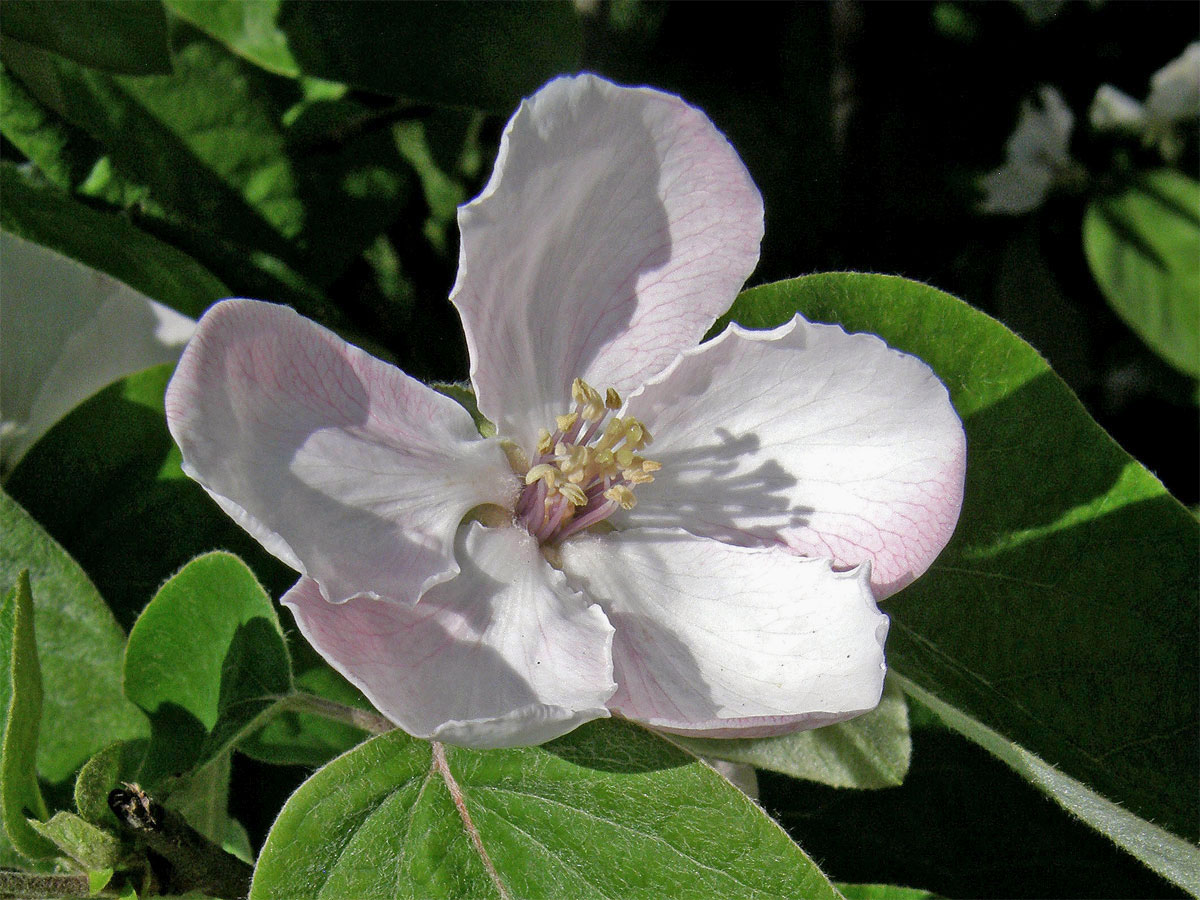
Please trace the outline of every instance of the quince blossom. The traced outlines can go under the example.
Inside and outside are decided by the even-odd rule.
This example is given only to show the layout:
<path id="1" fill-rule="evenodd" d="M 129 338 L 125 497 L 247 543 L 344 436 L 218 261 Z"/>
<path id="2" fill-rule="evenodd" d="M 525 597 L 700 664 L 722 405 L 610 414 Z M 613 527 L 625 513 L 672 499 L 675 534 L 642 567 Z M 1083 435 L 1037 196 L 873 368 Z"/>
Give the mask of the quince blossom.
<path id="1" fill-rule="evenodd" d="M 762 199 L 734 150 L 703 114 L 672 95 L 584 76 L 554 80 L 522 105 L 505 130 L 492 179 L 478 198 L 460 209 L 461 265 L 451 298 L 464 324 L 478 406 L 498 435 L 482 438 L 463 407 L 284 307 L 245 300 L 222 301 L 204 316 L 167 392 L 167 418 L 189 473 L 254 537 L 302 576 L 283 599 L 307 640 L 391 719 L 413 735 L 484 747 L 542 743 L 594 718 L 618 714 L 673 733 L 727 737 L 777 734 L 843 720 L 876 706 L 882 687 L 887 620 L 875 603 L 923 573 L 949 539 L 961 505 L 965 452 L 962 428 L 943 387 L 926 365 L 870 336 L 801 320 L 761 333 L 732 326 L 713 341 L 696 346 L 755 267 L 762 233 Z"/>

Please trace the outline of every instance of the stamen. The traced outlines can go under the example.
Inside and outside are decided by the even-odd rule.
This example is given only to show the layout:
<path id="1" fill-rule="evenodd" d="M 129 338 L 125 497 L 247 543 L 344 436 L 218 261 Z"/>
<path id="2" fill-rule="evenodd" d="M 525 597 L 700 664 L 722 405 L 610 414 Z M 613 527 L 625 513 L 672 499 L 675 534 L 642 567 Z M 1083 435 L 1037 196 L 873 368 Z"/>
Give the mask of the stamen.
<path id="1" fill-rule="evenodd" d="M 540 542 L 549 547 L 582 530 L 602 522 L 619 509 L 631 510 L 636 504 L 635 487 L 655 481 L 653 473 L 662 469 L 661 463 L 642 458 L 637 452 L 653 440 L 645 426 L 635 418 L 611 415 L 622 407 L 622 398 L 614 387 L 601 393 L 578 377 L 570 387 L 576 410 L 555 417 L 555 431 L 539 430 L 537 437 L 537 455 L 532 464 L 517 465 L 524 455 L 508 454 L 515 471 L 522 473 L 526 486 L 514 510 L 516 520 Z"/>
<path id="2" fill-rule="evenodd" d="M 622 509 L 628 510 L 633 508 L 636 504 L 636 498 L 632 490 L 624 485 L 615 485 L 604 492 L 604 496 L 608 499 L 620 505 Z"/>
<path id="3" fill-rule="evenodd" d="M 568 483 L 562 485 L 558 488 L 559 492 L 567 498 L 573 506 L 578 507 L 587 506 L 588 498 L 584 490 L 574 483 Z"/>

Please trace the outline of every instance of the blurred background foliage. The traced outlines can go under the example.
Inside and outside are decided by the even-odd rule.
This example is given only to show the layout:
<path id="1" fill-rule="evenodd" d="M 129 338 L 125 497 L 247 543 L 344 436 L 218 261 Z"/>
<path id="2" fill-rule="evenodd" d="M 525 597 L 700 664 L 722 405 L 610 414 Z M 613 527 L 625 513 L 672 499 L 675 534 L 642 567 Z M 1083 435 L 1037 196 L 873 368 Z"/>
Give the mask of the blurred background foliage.
<path id="1" fill-rule="evenodd" d="M 1154 150 L 1085 129 L 1086 111 L 1102 82 L 1143 98 L 1151 76 L 1198 37 L 1194 4 L 1093 2 L 889 3 L 649 3 L 636 0 L 520 5 L 360 4 L 370 15 L 331 15 L 341 3 L 193 0 L 128 4 L 130 21 L 107 41 L 124 50 L 97 60 L 21 12 L 28 4 L 7 0 L 3 20 L 0 126 L 5 228 L 83 259 L 123 230 L 194 257 L 228 294 L 287 302 L 425 380 L 452 381 L 466 377 L 465 344 L 448 296 L 457 266 L 456 208 L 484 186 L 505 120 L 519 100 L 555 74 L 584 70 L 677 93 L 704 110 L 737 148 L 765 197 L 766 235 L 754 284 L 820 271 L 849 270 L 897 274 L 937 286 L 996 316 L 1041 351 L 1102 425 L 1189 507 L 1200 501 L 1196 381 L 1162 360 L 1111 310 L 1089 269 L 1080 233 L 1089 202 L 1121 189 L 1123 174 L 1163 166 Z M 951 896 L 1175 896 L 1177 892 L 1067 815 L 989 756 L 917 713 L 911 776 L 902 788 L 850 793 L 773 776 L 762 779 L 762 800 L 835 880 L 911 884 Z M 1001 164 L 1022 104 L 1044 85 L 1055 85 L 1077 116 L 1070 152 L 1084 174 L 1024 216 L 984 216 L 978 178 Z M 258 845 L 286 796 L 312 769 L 272 766 L 237 757 L 230 808 Z M 1183 132 L 1175 166 L 1194 175 L 1200 167 L 1195 128 Z M 193 316 L 205 305 L 189 294 L 133 285 Z M 290 576 L 239 546 L 276 596 Z M 74 205 L 70 230 L 35 211 L 53 203 Z M 127 628 L 141 601 L 133 600 L 120 618 Z M 87 565 L 88 551 L 56 534 Z"/>

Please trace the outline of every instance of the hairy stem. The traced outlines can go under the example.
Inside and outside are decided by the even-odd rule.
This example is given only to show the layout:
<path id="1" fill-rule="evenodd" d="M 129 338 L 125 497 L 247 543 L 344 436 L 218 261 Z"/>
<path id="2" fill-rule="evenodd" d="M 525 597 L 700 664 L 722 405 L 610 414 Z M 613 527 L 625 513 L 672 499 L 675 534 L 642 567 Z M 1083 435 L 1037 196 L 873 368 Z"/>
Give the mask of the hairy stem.
<path id="1" fill-rule="evenodd" d="M 381 734 L 394 730 L 396 725 L 378 713 L 339 703 L 309 693 L 297 692 L 281 698 L 280 705 L 283 710 L 312 714 L 354 726 L 373 734 Z"/>
<path id="2" fill-rule="evenodd" d="M 6 870 L 0 870 L 0 898 L 51 898 L 84 897 L 90 896 L 89 881 L 87 875 L 53 874 L 37 874 Z"/>

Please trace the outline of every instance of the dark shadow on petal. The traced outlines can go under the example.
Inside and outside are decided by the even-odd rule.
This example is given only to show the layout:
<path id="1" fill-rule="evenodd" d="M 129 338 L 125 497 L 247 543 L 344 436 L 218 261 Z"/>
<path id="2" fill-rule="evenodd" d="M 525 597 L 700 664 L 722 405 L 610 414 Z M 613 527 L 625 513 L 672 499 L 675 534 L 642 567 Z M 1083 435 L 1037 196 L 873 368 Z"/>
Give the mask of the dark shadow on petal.
<path id="1" fill-rule="evenodd" d="M 799 479 L 774 459 L 766 459 L 752 470 L 741 470 L 744 458 L 760 449 L 761 439 L 754 432 L 735 435 L 726 428 L 713 428 L 711 443 L 656 455 L 651 447 L 646 453 L 663 464 L 653 483 L 638 487 L 638 500 L 649 499 L 649 508 L 613 518 L 616 524 L 651 529 L 683 529 L 730 544 L 748 546 L 783 543 L 779 531 L 804 526 L 810 519 L 814 508 L 791 504 L 790 497 Z M 761 524 L 751 528 L 737 528 L 733 523 L 751 509 Z"/>

